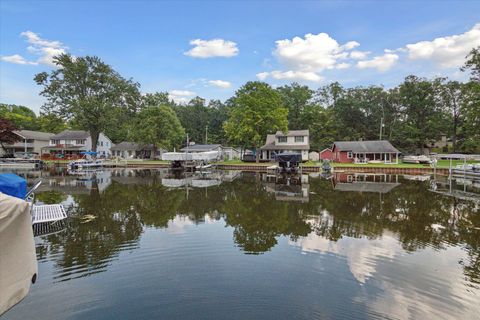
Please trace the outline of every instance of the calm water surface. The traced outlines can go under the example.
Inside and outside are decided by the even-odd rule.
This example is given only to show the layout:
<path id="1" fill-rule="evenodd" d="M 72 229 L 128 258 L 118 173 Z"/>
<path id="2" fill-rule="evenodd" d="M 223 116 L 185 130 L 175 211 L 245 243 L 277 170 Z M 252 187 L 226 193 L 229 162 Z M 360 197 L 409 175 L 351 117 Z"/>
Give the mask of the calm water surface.
<path id="1" fill-rule="evenodd" d="M 429 176 L 420 177 L 385 175 L 372 176 L 339 174 L 331 179 L 307 174 L 298 179 L 279 179 L 259 173 L 215 172 L 206 175 L 172 176 L 162 171 L 124 169 L 77 175 L 60 172 L 27 173 L 30 182 L 42 175 L 44 183 L 36 201 L 47 203 L 63 202 L 70 216 L 66 225 L 35 230 L 39 233 L 58 232 L 35 237 L 40 276 L 25 300 L 4 315 L 6 319 L 331 319 L 477 319 L 480 312 L 480 204 L 465 197 L 478 189 L 478 180 L 464 187 L 453 184 L 451 190 L 461 192 L 462 199 L 441 194 L 451 187 L 448 180 L 432 181 Z"/>

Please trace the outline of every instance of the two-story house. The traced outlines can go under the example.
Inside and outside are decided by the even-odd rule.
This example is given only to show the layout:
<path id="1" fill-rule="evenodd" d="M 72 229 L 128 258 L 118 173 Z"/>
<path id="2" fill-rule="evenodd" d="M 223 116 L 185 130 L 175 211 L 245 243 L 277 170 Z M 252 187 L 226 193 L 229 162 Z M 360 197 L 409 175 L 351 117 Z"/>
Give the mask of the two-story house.
<path id="1" fill-rule="evenodd" d="M 50 142 L 48 146 L 43 148 L 45 153 L 56 154 L 62 154 L 65 156 L 80 156 L 81 152 L 92 151 L 92 140 L 89 132 L 80 130 L 65 130 L 49 138 Z M 107 136 L 100 132 L 96 150 L 99 157 L 111 157 L 111 152 L 112 142 Z"/>
<path id="2" fill-rule="evenodd" d="M 5 150 L 2 148 L 0 148 L 0 154 L 4 153 L 7 154 L 14 154 L 17 152 L 22 152 L 40 155 L 43 147 L 48 146 L 50 138 L 55 134 L 49 133 L 36 131 L 26 130 L 20 130 L 12 132 L 18 136 L 19 140 L 13 144 L 4 145 Z"/>
<path id="3" fill-rule="evenodd" d="M 265 145 L 259 148 L 261 153 L 260 158 L 265 161 L 274 160 L 274 155 L 280 153 L 290 152 L 295 153 L 300 153 L 302 156 L 302 161 L 308 161 L 308 153 L 310 148 L 309 141 L 309 130 L 290 130 L 287 134 L 280 131 L 278 131 L 274 134 L 267 135 L 266 141 Z"/>

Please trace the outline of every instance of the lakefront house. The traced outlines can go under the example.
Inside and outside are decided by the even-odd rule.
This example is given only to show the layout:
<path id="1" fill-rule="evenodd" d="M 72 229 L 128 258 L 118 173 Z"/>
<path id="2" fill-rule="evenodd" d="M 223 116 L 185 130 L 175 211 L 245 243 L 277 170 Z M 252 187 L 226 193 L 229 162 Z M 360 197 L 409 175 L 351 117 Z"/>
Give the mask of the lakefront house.
<path id="1" fill-rule="evenodd" d="M 89 132 L 81 130 L 65 130 L 50 137 L 50 141 L 48 146 L 42 148 L 44 154 L 57 155 L 61 154 L 65 157 L 82 157 L 82 152 L 91 151 L 92 149 L 92 140 Z M 107 136 L 100 132 L 97 145 L 97 157 L 111 157 L 111 152 L 112 142 Z"/>
<path id="2" fill-rule="evenodd" d="M 393 146 L 389 141 L 383 140 L 375 140 L 373 141 L 337 141 L 333 143 L 331 154 L 332 160 L 336 162 L 347 163 L 366 163 L 371 162 L 394 163 L 398 163 L 400 151 Z"/>
<path id="3" fill-rule="evenodd" d="M 275 154 L 282 153 L 300 153 L 302 157 L 302 161 L 308 161 L 308 155 L 310 147 L 309 142 L 309 130 L 291 130 L 285 133 L 278 131 L 274 134 L 268 134 L 267 136 L 265 145 L 258 149 L 261 151 L 260 159 L 264 161 L 270 161 L 274 160 Z"/>
<path id="4" fill-rule="evenodd" d="M 50 139 L 54 134 L 45 132 L 25 130 L 12 131 L 18 137 L 18 141 L 12 144 L 4 144 L 5 150 L 0 147 L 0 155 L 4 153 L 10 155 L 12 155 L 18 152 L 24 152 L 26 153 L 40 155 L 43 147 L 48 146 Z"/>

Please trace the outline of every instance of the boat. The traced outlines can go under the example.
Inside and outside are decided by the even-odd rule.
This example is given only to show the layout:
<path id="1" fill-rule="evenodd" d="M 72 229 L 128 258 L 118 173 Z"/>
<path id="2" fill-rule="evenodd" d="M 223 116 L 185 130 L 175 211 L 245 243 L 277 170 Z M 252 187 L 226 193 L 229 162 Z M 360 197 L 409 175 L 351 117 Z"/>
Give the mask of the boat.
<path id="1" fill-rule="evenodd" d="M 299 172 L 300 170 L 300 164 L 302 160 L 302 157 L 300 153 L 279 153 L 274 156 L 276 161 L 277 161 L 278 165 L 277 173 L 290 173 L 294 174 Z"/>
<path id="2" fill-rule="evenodd" d="M 0 158 L 0 168 L 4 167 L 7 168 L 17 168 L 34 169 L 38 169 L 43 167 L 44 163 L 42 160 L 36 159 L 13 158 Z"/>
<path id="3" fill-rule="evenodd" d="M 460 164 L 462 165 L 457 165 L 452 171 L 454 175 L 459 176 L 465 176 L 463 175 L 469 176 L 480 177 L 480 164 Z"/>
<path id="4" fill-rule="evenodd" d="M 0 316 L 24 299 L 29 292 L 31 284 L 35 282 L 37 277 L 38 269 L 36 257 L 35 245 L 32 228 L 29 204 L 23 200 L 0 192 L 0 271 Z"/>
<path id="5" fill-rule="evenodd" d="M 422 156 L 405 156 L 402 161 L 403 161 L 403 163 L 423 164 L 431 164 L 432 162 L 430 158 L 424 155 L 420 155 Z"/>
<path id="6" fill-rule="evenodd" d="M 99 168 L 104 166 L 104 161 L 102 160 L 94 160 L 81 159 L 77 160 L 71 161 L 67 164 L 70 170 L 75 170 L 87 168 Z"/>

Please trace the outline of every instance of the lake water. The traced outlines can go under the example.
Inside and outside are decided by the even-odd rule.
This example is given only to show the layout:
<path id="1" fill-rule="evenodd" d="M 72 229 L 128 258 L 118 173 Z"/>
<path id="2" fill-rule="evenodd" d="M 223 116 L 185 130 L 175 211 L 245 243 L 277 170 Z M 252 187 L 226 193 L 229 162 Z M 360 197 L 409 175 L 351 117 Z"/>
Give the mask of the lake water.
<path id="1" fill-rule="evenodd" d="M 476 319 L 480 313 L 480 203 L 469 199 L 469 195 L 478 191 L 478 180 L 463 186 L 460 180 L 451 182 L 444 178 L 386 175 L 338 174 L 332 178 L 310 175 L 290 179 L 272 177 L 262 173 L 218 172 L 188 176 L 172 176 L 163 170 L 103 170 L 94 174 L 72 175 L 65 172 L 31 172 L 26 174 L 31 182 L 42 175 L 44 183 L 37 195 L 37 202 L 51 203 L 62 202 L 70 215 L 65 225 L 47 227 L 37 233 L 57 232 L 35 237 L 39 272 L 37 281 L 23 301 L 4 315 L 4 319 L 330 319 Z M 442 194 L 444 190 L 457 192 L 460 198 Z"/>

